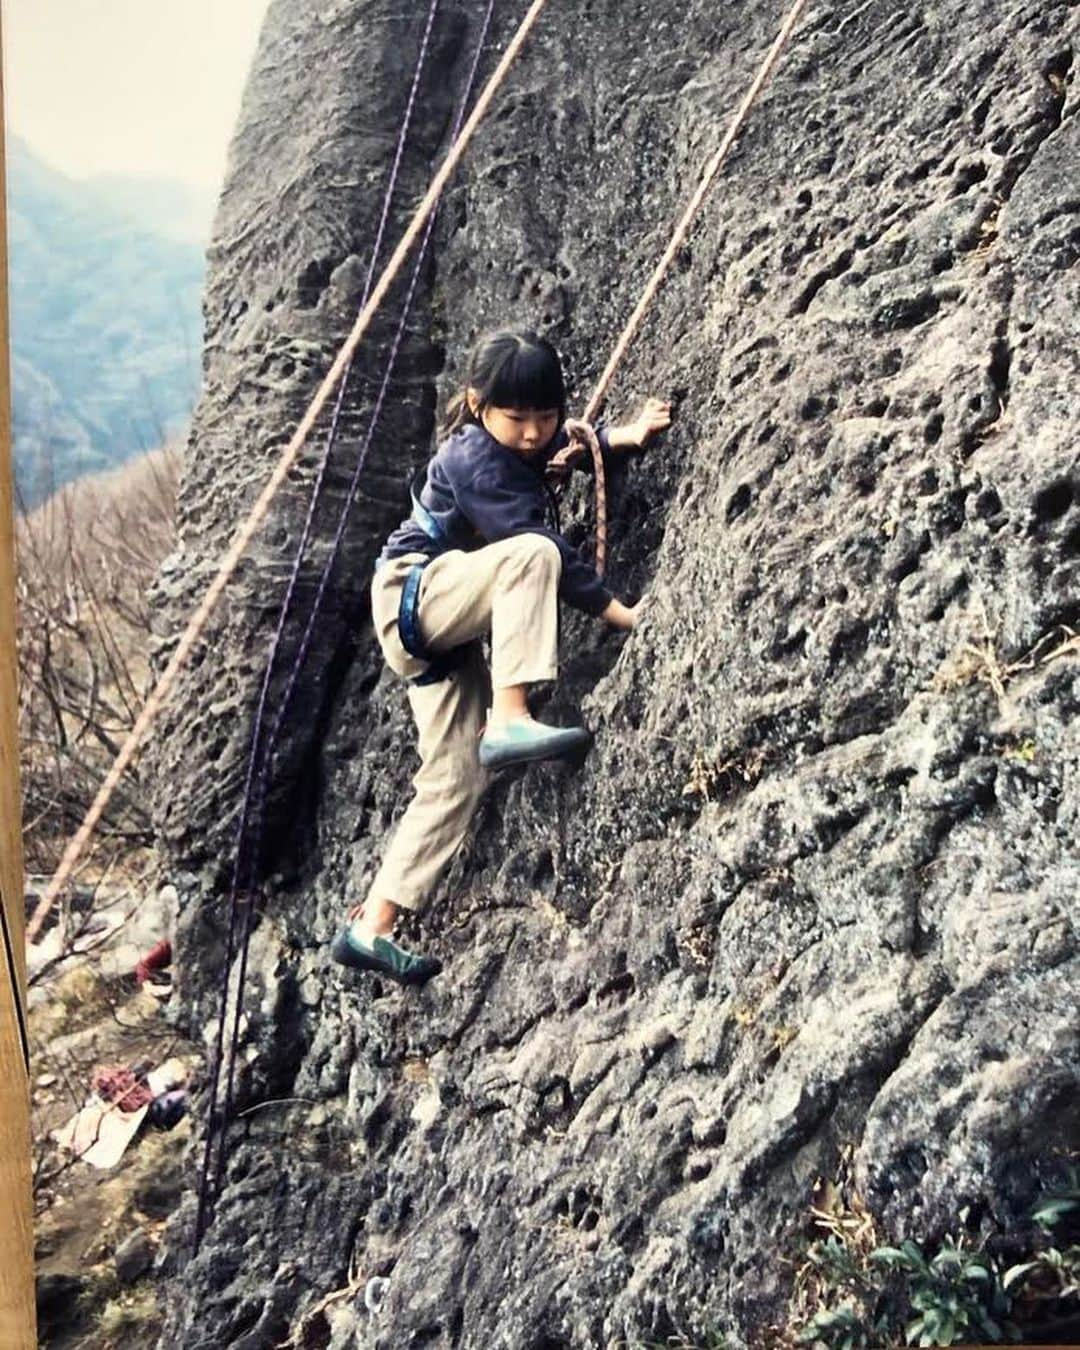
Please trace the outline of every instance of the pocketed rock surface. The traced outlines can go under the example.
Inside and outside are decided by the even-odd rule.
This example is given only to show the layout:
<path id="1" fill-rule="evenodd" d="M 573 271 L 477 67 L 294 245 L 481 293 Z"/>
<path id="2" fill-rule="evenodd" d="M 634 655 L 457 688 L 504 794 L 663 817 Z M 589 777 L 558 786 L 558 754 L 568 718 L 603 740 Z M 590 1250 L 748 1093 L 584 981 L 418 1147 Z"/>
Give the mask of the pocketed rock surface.
<path id="1" fill-rule="evenodd" d="M 812 5 L 618 377 L 609 410 L 619 418 L 649 393 L 677 399 L 679 419 L 667 438 L 614 475 L 611 580 L 626 599 L 648 594 L 644 623 L 628 638 L 564 613 L 564 674 L 543 715 L 588 723 L 597 739 L 582 768 L 534 766 L 493 786 L 474 836 L 411 936 L 447 966 L 423 992 L 403 992 L 329 965 L 326 945 L 376 866 L 417 764 L 403 686 L 383 669 L 365 609 L 372 557 L 407 507 L 407 475 L 430 454 L 435 404 L 455 389 L 473 335 L 503 321 L 537 325 L 565 351 L 579 409 L 781 19 L 775 5 L 602 0 L 551 6 L 447 196 L 389 399 L 279 746 L 265 824 L 264 898 L 252 940 L 229 1167 L 201 1252 L 189 1259 L 201 1141 L 189 1158 L 192 1191 L 170 1225 L 170 1311 L 160 1346 L 342 1346 L 621 1347 L 724 1333 L 739 1347 L 783 1319 L 815 1179 L 847 1175 L 888 1239 L 1020 1233 L 1055 1155 L 1078 1144 L 1079 657 L 1080 482 L 1076 440 L 1080 231 L 1074 5 L 1007 0 L 900 7 L 877 0 Z M 156 586 L 161 662 L 350 327 L 358 304 L 426 7 L 354 0 L 299 6 L 273 0 L 250 79 L 216 225 L 206 303 L 205 379 L 181 499 L 181 543 Z M 175 985 L 181 1026 L 213 1034 L 224 961 L 228 886 L 254 708 L 318 458 L 313 449 L 290 476 L 158 726 L 152 756 L 159 841 L 182 888 Z M 395 241 L 441 155 L 483 6 L 449 2 L 442 7 L 388 237 Z M 307 614 L 341 507 L 403 288 L 397 286 L 350 387 L 297 597 Z M 303 623 L 293 617 L 268 697 L 276 707 Z M 585 481 L 563 508 L 579 538 L 589 537 Z M 362 1298 L 369 1277 L 389 1279 L 376 1312 Z M 518 18 L 500 5 L 499 47 Z"/>

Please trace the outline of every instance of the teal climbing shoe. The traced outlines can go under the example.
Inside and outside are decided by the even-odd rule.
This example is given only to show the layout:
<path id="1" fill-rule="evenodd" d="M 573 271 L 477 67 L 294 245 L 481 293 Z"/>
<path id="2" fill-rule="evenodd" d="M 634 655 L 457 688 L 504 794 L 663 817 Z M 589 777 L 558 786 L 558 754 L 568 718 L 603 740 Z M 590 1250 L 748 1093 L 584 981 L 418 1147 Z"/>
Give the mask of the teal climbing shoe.
<path id="1" fill-rule="evenodd" d="M 349 924 L 339 932 L 331 945 L 331 958 L 344 965 L 378 974 L 405 986 L 420 986 L 442 970 L 442 964 L 437 958 L 412 954 L 389 938 L 377 935 L 369 942 L 357 935 Z"/>
<path id="2" fill-rule="evenodd" d="M 529 718 L 517 718 L 485 731 L 479 743 L 479 759 L 482 766 L 491 769 L 500 769 L 523 763 L 563 757 L 587 747 L 592 737 L 584 728 L 561 728 L 548 726 Z"/>

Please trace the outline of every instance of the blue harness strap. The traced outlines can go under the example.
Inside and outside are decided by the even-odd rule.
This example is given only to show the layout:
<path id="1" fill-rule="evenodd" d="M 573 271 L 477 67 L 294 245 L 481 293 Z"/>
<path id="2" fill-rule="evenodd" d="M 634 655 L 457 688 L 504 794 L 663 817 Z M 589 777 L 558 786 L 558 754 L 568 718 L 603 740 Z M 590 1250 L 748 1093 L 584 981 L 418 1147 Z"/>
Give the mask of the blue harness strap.
<path id="1" fill-rule="evenodd" d="M 398 619 L 399 635 L 406 651 L 418 659 L 431 660 L 433 655 L 427 650 L 420 632 L 418 611 L 420 586 L 426 563 L 418 563 L 412 567 L 407 575 L 401 594 Z"/>
<path id="2" fill-rule="evenodd" d="M 423 686 L 443 681 L 461 665 L 465 654 L 465 647 L 461 646 L 442 653 L 431 652 L 423 641 L 419 621 L 419 600 L 422 575 L 430 559 L 412 567 L 407 575 L 401 594 L 398 617 L 399 636 L 406 651 L 417 659 L 429 662 L 429 668 L 419 676 L 409 681 L 412 685 Z"/>
<path id="3" fill-rule="evenodd" d="M 409 682 L 414 685 L 422 686 L 440 682 L 445 679 L 463 663 L 466 649 L 465 645 L 440 653 L 431 652 L 424 643 L 419 622 L 419 608 L 420 590 L 424 569 L 432 559 L 428 558 L 412 567 L 408 573 L 401 594 L 398 616 L 399 635 L 403 646 L 410 655 L 429 663 L 429 669 Z M 435 544 L 445 543 L 445 534 L 437 521 L 422 503 L 416 485 L 419 473 L 410 488 L 413 508 L 412 518 Z"/>
<path id="4" fill-rule="evenodd" d="M 414 488 L 412 495 L 412 518 L 421 528 L 428 537 L 437 542 L 442 542 L 444 538 L 444 532 L 436 520 L 422 503 Z"/>

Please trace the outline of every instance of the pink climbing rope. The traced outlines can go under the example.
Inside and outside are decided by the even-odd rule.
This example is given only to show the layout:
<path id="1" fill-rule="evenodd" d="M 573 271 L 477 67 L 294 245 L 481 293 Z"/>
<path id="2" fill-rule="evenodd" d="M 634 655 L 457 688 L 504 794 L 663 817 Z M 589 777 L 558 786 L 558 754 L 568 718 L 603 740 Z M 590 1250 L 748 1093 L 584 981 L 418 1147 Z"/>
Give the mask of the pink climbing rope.
<path id="1" fill-rule="evenodd" d="M 747 93 L 744 97 L 720 146 L 709 161 L 676 229 L 623 330 L 577 425 L 589 428 L 599 412 L 609 387 L 670 267 L 688 237 L 691 225 L 744 125 L 750 112 L 772 74 L 787 43 L 809 0 L 795 0 Z M 607 530 L 605 476 L 602 460 L 594 449 L 596 493 L 596 545 L 597 571 L 602 575 L 606 552 Z M 567 455 L 574 447 L 569 447 L 560 454 Z M 584 436 L 579 432 L 579 446 Z"/>
<path id="2" fill-rule="evenodd" d="M 225 1162 L 225 1133 L 231 1114 L 237 1049 L 250 936 L 255 906 L 251 895 L 261 847 L 262 823 L 272 756 L 282 712 L 275 721 L 264 749 L 261 743 L 270 685 L 314 523 L 314 519 L 337 434 L 352 366 L 350 359 L 339 382 L 326 447 L 309 500 L 306 517 L 270 649 L 256 705 L 228 899 L 229 922 L 216 1039 L 208 1089 L 208 1121 L 200 1181 L 195 1233 L 196 1252 L 208 1221 L 211 1190 L 219 1190 Z M 431 0 L 388 178 L 361 299 L 360 309 L 367 303 L 392 206 L 440 0 Z M 239 946 L 240 959 L 228 1058 L 225 1096 L 219 1123 L 217 1109 L 220 1076 L 225 1059 L 225 1036 L 233 962 Z M 302 642 L 282 704 L 287 704 L 307 648 Z M 218 1162 L 211 1178 L 215 1147 Z"/>
<path id="3" fill-rule="evenodd" d="M 264 746 L 259 746 L 263 714 L 273 663 L 282 636 L 322 482 L 335 436 L 349 371 L 343 378 L 323 464 L 314 488 L 291 582 L 284 600 L 261 691 L 242 807 L 230 900 L 229 952 L 222 992 L 219 1040 L 210 1096 L 210 1116 L 196 1224 L 195 1249 L 199 1247 L 208 1216 L 211 1192 L 220 1189 L 226 1154 L 224 1135 L 231 1117 L 241 1009 L 254 907 L 249 898 L 240 937 L 240 959 L 224 1104 L 221 1114 L 215 1177 L 210 1176 L 218 1080 L 222 1059 L 222 1038 L 240 890 L 251 892 L 261 850 L 264 805 L 268 792 L 273 753 L 306 657 L 334 563 L 339 554 L 345 531 L 397 359 L 437 218 L 433 212 L 426 224 L 378 392 L 339 517 L 335 536 L 327 557 L 295 659 Z M 364 296 L 366 300 L 397 179 L 439 0 L 433 0 L 384 201 L 381 225 L 369 265 Z M 494 0 L 488 1 L 450 137 L 453 143 L 464 120 L 493 18 Z M 246 838 L 250 810 L 252 827 L 250 842 Z"/>

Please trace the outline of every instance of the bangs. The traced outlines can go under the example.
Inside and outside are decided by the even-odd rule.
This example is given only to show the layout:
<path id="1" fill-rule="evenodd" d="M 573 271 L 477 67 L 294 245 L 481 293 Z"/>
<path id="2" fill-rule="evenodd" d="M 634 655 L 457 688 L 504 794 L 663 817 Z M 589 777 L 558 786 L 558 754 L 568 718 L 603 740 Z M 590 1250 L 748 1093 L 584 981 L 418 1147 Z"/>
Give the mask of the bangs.
<path id="1" fill-rule="evenodd" d="M 565 401 L 565 389 L 559 360 L 553 349 L 546 343 L 531 344 L 519 341 L 501 364 L 489 389 L 484 391 L 486 403 L 498 407 L 536 410 L 563 409 Z"/>

